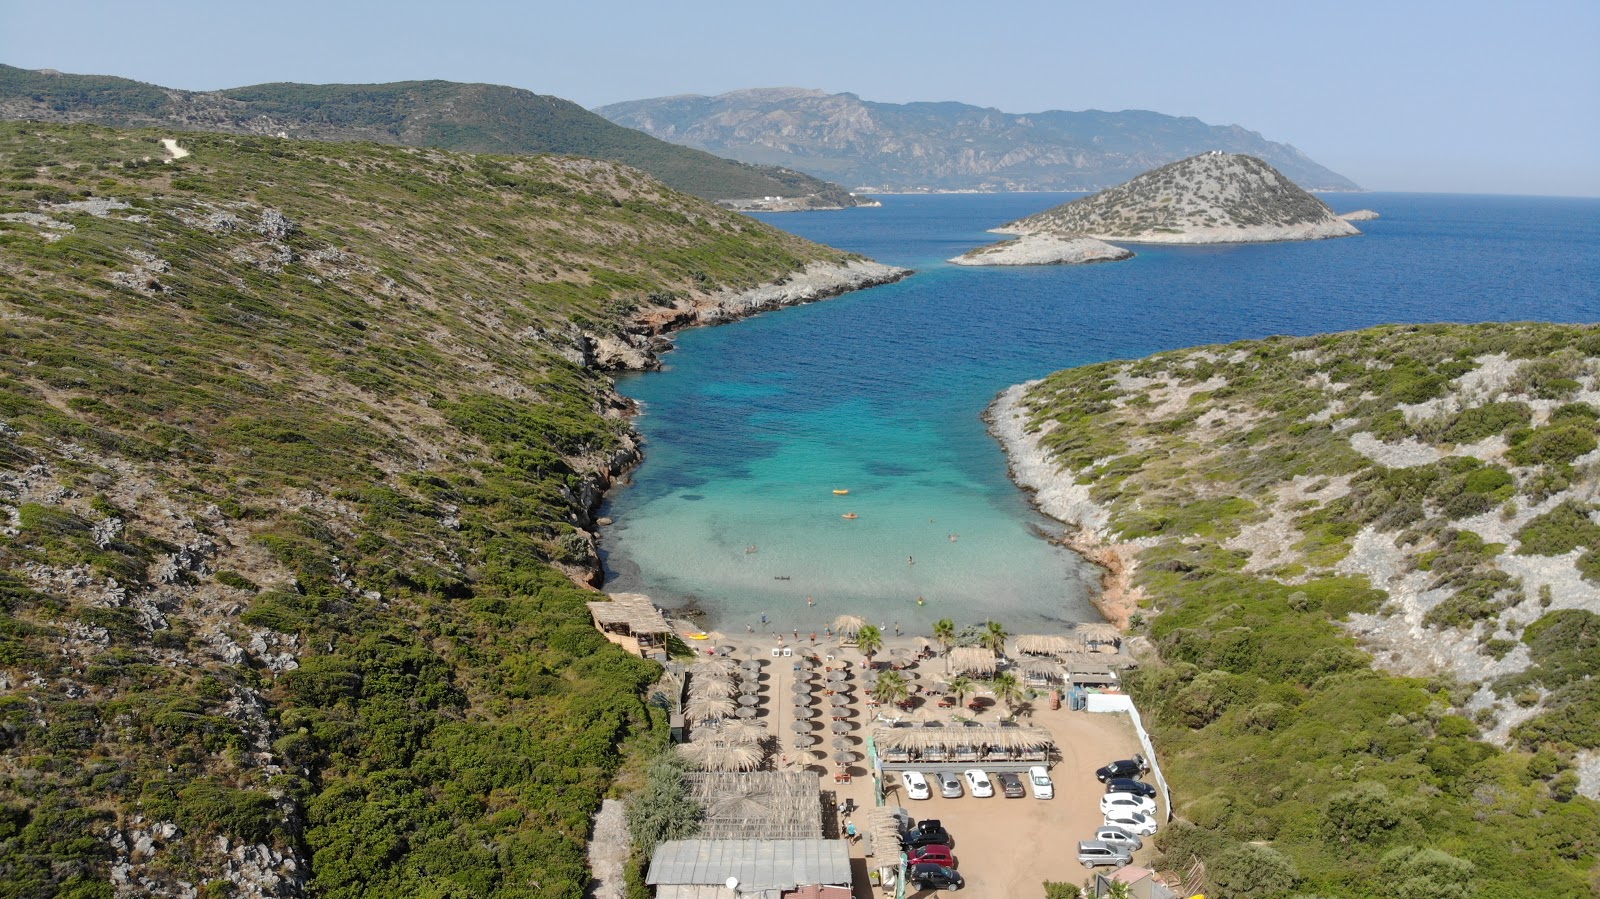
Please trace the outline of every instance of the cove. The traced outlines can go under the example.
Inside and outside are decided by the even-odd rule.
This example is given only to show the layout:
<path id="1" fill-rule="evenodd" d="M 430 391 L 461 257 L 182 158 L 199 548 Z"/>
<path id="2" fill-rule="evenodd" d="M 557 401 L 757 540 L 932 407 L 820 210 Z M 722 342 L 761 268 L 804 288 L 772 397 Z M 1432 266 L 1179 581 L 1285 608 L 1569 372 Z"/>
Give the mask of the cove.
<path id="1" fill-rule="evenodd" d="M 666 607 L 700 609 L 706 628 L 813 631 L 844 612 L 913 634 L 946 615 L 962 626 L 994 617 L 1014 632 L 1048 631 L 1099 617 L 1088 602 L 1099 572 L 1048 540 L 1060 527 L 1036 513 L 1007 477 L 1005 459 L 978 416 L 1002 388 L 1070 366 L 1179 347 L 1280 334 L 1308 334 L 1396 322 L 1515 320 L 1588 321 L 1600 318 L 1599 200 L 1395 194 L 1332 195 L 1335 210 L 1374 207 L 1384 218 L 1361 224 L 1364 236 L 1331 241 L 1213 247 L 1136 247 L 1132 261 L 1089 266 L 992 269 L 949 266 L 941 260 L 994 239 L 985 229 L 1065 201 L 1071 194 L 883 196 L 884 208 L 767 216 L 765 220 L 806 237 L 919 271 L 900 283 L 680 335 L 661 372 L 620 377 L 618 388 L 641 404 L 646 459 L 602 511 L 615 522 L 601 532 L 608 591 L 642 591 Z"/>

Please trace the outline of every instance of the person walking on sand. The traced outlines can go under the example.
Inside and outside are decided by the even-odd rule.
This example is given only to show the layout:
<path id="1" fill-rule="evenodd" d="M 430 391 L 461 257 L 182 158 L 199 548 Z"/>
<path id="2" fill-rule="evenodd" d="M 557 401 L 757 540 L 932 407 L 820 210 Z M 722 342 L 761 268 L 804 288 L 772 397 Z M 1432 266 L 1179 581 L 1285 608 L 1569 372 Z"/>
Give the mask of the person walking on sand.
<path id="1" fill-rule="evenodd" d="M 815 606 L 815 601 L 813 597 L 808 595 L 806 598 L 808 606 Z"/>
<path id="2" fill-rule="evenodd" d="M 901 636 L 901 629 L 898 621 L 894 621 L 894 631 L 896 637 Z"/>

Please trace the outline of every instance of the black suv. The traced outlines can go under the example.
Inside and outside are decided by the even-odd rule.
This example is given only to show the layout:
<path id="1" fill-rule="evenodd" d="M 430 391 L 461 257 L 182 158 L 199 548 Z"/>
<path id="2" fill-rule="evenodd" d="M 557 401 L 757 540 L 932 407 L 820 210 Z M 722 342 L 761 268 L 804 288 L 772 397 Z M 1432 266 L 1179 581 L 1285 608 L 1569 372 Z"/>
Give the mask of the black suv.
<path id="1" fill-rule="evenodd" d="M 949 833 L 943 828 L 940 819 L 926 819 L 918 823 L 917 827 L 912 829 L 901 836 L 902 845 L 908 849 L 931 845 L 943 845 L 953 847 L 954 843 Z"/>
<path id="2" fill-rule="evenodd" d="M 1106 793 L 1130 793 L 1137 796 L 1156 798 L 1157 790 L 1155 786 L 1136 779 L 1123 777 L 1106 780 Z"/>
<path id="3" fill-rule="evenodd" d="M 908 873 L 908 879 L 919 888 L 929 888 L 949 890 L 958 890 L 964 886 L 964 880 L 961 874 L 952 869 L 942 865 L 927 863 L 920 863 L 910 866 Z"/>
<path id="4" fill-rule="evenodd" d="M 1099 781 L 1104 782 L 1112 779 L 1125 778 L 1135 778 L 1148 770 L 1148 765 L 1142 755 L 1136 755 L 1131 759 L 1114 761 L 1096 770 L 1095 774 Z"/>

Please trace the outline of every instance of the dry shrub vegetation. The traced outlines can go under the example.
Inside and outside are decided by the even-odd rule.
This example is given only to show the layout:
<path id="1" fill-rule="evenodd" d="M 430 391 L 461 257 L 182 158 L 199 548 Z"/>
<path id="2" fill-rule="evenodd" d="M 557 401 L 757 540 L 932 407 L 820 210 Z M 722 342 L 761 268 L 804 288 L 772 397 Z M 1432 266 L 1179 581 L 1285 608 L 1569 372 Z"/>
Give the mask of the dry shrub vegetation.
<path id="1" fill-rule="evenodd" d="M 1576 753 L 1600 747 L 1600 703 L 1592 680 L 1600 670 L 1600 615 L 1587 608 L 1552 608 L 1552 591 L 1527 589 L 1499 566 L 1509 552 L 1566 558 L 1590 584 L 1600 581 L 1594 457 L 1600 364 L 1600 329 L 1590 326 L 1507 324 L 1378 328 L 1345 334 L 1241 342 L 1063 371 L 1039 383 L 1027 398 L 1045 447 L 1110 511 L 1109 539 L 1135 542 L 1144 609 L 1136 620 L 1160 652 L 1131 679 L 1174 787 L 1180 821 L 1156 837 L 1165 862 L 1180 870 L 1196 855 L 1208 861 L 1213 890 L 1226 896 L 1454 897 L 1593 896 L 1600 839 L 1600 804 L 1577 795 Z M 1426 626 L 1477 634 L 1486 655 L 1523 647 L 1527 669 L 1492 684 L 1464 684 L 1452 677 L 1397 677 L 1380 672 L 1344 626 L 1350 616 L 1386 609 L 1386 592 L 1337 568 L 1364 527 L 1394 535 L 1406 564 L 1452 595 L 1427 615 Z M 1282 541 L 1290 559 L 1263 570 L 1245 570 L 1254 550 L 1236 541 L 1246 526 L 1266 520 L 1282 489 L 1294 479 L 1349 488 L 1300 491 Z M 1464 709 L 1481 686 L 1507 696 L 1526 693 L 1537 706 L 1503 748 L 1481 739 L 1485 719 Z M 1445 450 L 1484 440 L 1482 456 L 1445 456 L 1409 467 L 1384 467 L 1350 447 L 1356 432 Z M 1466 522 L 1498 508 L 1509 514 L 1565 496 L 1519 529 L 1512 546 L 1483 540 Z M 1466 395 L 1458 379 L 1492 362 L 1516 372 L 1502 388 Z M 1160 394 L 1193 390 L 1186 404 L 1162 408 Z M 1513 607 L 1536 620 L 1501 619 Z"/>
<path id="2" fill-rule="evenodd" d="M 166 164 L 157 132 L 0 124 L 0 897 L 111 896 L 113 875 L 135 892 L 333 896 L 581 896 L 587 879 L 582 851 L 593 812 L 631 747 L 660 741 L 663 715 L 640 698 L 658 670 L 611 647 L 592 630 L 573 580 L 596 565 L 586 525 L 598 490 L 631 457 L 633 442 L 608 376 L 583 365 L 582 332 L 620 333 L 636 312 L 695 292 L 765 283 L 837 254 L 670 190 L 624 166 L 565 157 L 494 157 L 360 144 L 318 144 L 259 137 L 182 134 L 189 158 Z"/>

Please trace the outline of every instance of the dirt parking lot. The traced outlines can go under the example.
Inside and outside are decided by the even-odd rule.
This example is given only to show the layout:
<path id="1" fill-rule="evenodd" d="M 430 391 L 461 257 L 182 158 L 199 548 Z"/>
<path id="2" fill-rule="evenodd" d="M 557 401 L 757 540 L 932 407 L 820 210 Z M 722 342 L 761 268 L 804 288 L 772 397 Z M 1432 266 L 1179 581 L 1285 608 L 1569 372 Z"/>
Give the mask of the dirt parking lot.
<path id="1" fill-rule="evenodd" d="M 1050 770 L 1056 798 L 1044 802 L 1033 798 L 1007 799 L 998 793 L 990 798 L 941 799 L 935 784 L 931 800 L 907 801 L 894 774 L 887 802 L 905 806 L 915 819 L 938 818 L 955 839 L 954 853 L 958 869 L 966 880 L 965 894 L 978 897 L 1042 897 L 1042 882 L 1049 880 L 1083 883 L 1088 873 L 1076 859 L 1076 842 L 1087 838 L 1102 821 L 1097 805 L 1105 788 L 1094 778 L 1094 770 L 1112 759 L 1126 758 L 1140 751 L 1132 724 L 1125 715 L 1039 710 L 1028 723 L 1048 727 L 1056 736 L 1061 759 Z M 870 778 L 856 778 L 848 788 L 825 783 L 865 807 L 872 804 Z M 884 893 L 858 887 L 857 897 L 879 899 Z M 1153 852 L 1148 846 L 1135 855 L 1136 863 L 1146 860 Z M 859 857 L 865 848 L 857 843 L 852 852 Z M 932 896 L 932 890 L 913 895 Z"/>

